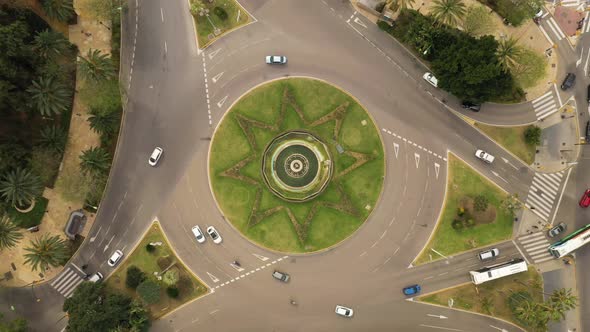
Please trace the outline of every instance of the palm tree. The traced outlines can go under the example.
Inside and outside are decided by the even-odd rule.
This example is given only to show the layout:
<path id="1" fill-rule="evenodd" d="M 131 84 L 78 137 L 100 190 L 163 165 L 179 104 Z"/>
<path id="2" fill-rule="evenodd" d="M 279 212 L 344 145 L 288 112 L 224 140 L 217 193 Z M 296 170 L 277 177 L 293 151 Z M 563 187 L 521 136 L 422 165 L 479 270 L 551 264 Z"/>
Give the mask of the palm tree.
<path id="1" fill-rule="evenodd" d="M 64 37 L 61 33 L 50 30 L 45 30 L 38 33 L 34 38 L 32 47 L 35 52 L 40 56 L 44 58 L 50 58 L 58 55 L 62 55 L 69 45 L 69 43 Z"/>
<path id="2" fill-rule="evenodd" d="M 101 54 L 101 51 L 96 49 L 89 49 L 86 57 L 78 57 L 78 63 L 80 72 L 85 79 L 90 80 L 95 82 L 115 78 L 115 68 L 113 64 L 112 59 L 109 55 L 105 54 Z"/>
<path id="3" fill-rule="evenodd" d="M 549 303 L 558 311 L 560 316 L 564 317 L 566 311 L 576 308 L 578 304 L 577 301 L 578 300 L 576 296 L 572 294 L 571 289 L 562 288 L 554 290 L 549 299 Z"/>
<path id="4" fill-rule="evenodd" d="M 31 85 L 26 91 L 30 93 L 32 102 L 39 112 L 44 116 L 50 116 L 53 114 L 59 114 L 69 108 L 71 104 L 71 91 L 60 81 L 54 76 L 45 77 L 41 76 L 37 81 L 33 81 Z"/>
<path id="5" fill-rule="evenodd" d="M 0 249 L 6 249 L 14 247 L 23 237 L 23 234 L 19 232 L 18 227 L 6 216 L 0 217 Z"/>
<path id="6" fill-rule="evenodd" d="M 415 2 L 415 0 L 393 0 L 390 5 L 390 8 L 394 10 L 403 10 L 409 8 L 407 7 L 412 7 Z"/>
<path id="7" fill-rule="evenodd" d="M 456 27 L 459 23 L 466 12 L 466 7 L 462 0 L 434 0 L 431 10 L 432 15 L 437 22 L 448 25 L 452 27 Z"/>
<path id="8" fill-rule="evenodd" d="M 500 65 L 505 72 L 514 71 L 520 66 L 519 57 L 522 51 L 518 44 L 518 39 L 516 39 L 511 36 L 507 39 L 500 40 L 498 47 L 496 51 L 496 55 L 500 64 Z"/>
<path id="9" fill-rule="evenodd" d="M 100 173 L 104 173 L 109 170 L 110 162 L 110 156 L 108 152 L 104 149 L 100 147 L 93 147 L 89 149 L 84 151 L 80 157 L 81 160 L 80 167 L 83 173 L 88 174 L 97 172 Z"/>
<path id="10" fill-rule="evenodd" d="M 60 153 L 60 154 L 64 152 L 65 147 L 67 139 L 67 135 L 63 128 L 59 126 L 54 125 L 42 128 L 40 132 L 40 137 L 38 141 L 38 144 L 50 150 L 55 151 Z"/>
<path id="11" fill-rule="evenodd" d="M 484 312 L 488 314 L 490 314 L 492 313 L 493 305 L 494 304 L 491 298 L 487 297 L 483 297 L 482 299 L 481 297 L 481 307 Z"/>
<path id="12" fill-rule="evenodd" d="M 26 206 L 31 204 L 34 199 L 42 194 L 43 186 L 40 177 L 28 170 L 20 167 L 12 171 L 8 172 L 0 182 L 0 196 L 4 198 L 5 201 L 15 206 Z"/>
<path id="13" fill-rule="evenodd" d="M 25 259 L 24 263 L 31 266 L 32 271 L 36 271 L 40 267 L 41 271 L 45 271 L 49 266 L 56 267 L 64 263 L 68 257 L 68 248 L 65 241 L 58 236 L 49 236 L 48 232 L 42 236 L 31 241 L 31 246 L 30 246 L 23 249 L 28 252 L 24 254 Z"/>
<path id="14" fill-rule="evenodd" d="M 93 130 L 99 134 L 104 135 L 110 136 L 114 134 L 118 126 L 118 116 L 114 113 L 105 113 L 99 112 L 94 109 L 91 109 L 90 112 L 92 114 L 88 119 L 90 126 Z"/>
<path id="15" fill-rule="evenodd" d="M 520 303 L 518 307 L 516 307 L 514 313 L 517 318 L 531 327 L 539 318 L 539 309 L 538 304 L 534 302 L 529 300 L 525 300 Z"/>
<path id="16" fill-rule="evenodd" d="M 68 21 L 74 15 L 73 0 L 43 0 L 42 3 L 43 8 L 48 16 L 59 21 L 64 22 Z"/>

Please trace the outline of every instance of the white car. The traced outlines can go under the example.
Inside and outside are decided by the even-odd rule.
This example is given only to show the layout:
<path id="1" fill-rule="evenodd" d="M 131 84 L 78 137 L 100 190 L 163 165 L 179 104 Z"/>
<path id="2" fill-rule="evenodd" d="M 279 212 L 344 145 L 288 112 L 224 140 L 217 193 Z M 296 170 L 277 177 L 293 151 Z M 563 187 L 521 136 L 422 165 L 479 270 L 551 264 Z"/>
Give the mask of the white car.
<path id="1" fill-rule="evenodd" d="M 215 244 L 219 244 L 222 242 L 222 238 L 217 231 L 213 226 L 210 226 L 207 228 L 207 232 L 210 236 Z"/>
<path id="2" fill-rule="evenodd" d="M 438 81 L 436 77 L 431 73 L 430 72 L 426 72 L 423 76 L 423 79 L 427 81 L 430 84 L 435 87 L 438 87 Z"/>
<path id="3" fill-rule="evenodd" d="M 479 159 L 487 163 L 492 164 L 495 159 L 496 158 L 492 155 L 482 150 L 478 149 L 475 153 L 475 156 Z"/>
<path id="4" fill-rule="evenodd" d="M 205 242 L 205 238 L 204 233 L 203 233 L 198 225 L 196 225 L 192 227 L 192 232 L 196 239 L 198 243 L 203 243 Z"/>
<path id="5" fill-rule="evenodd" d="M 340 305 L 337 305 L 335 309 L 336 314 L 337 314 L 344 317 L 352 317 L 353 315 L 353 310 L 350 308 L 345 307 Z"/>
<path id="6" fill-rule="evenodd" d="M 266 56 L 266 63 L 269 64 L 286 64 L 287 62 L 287 58 L 284 56 L 278 56 L 274 55 L 276 56 Z"/>
<path id="7" fill-rule="evenodd" d="M 149 158 L 148 162 L 150 166 L 156 166 L 160 159 L 163 153 L 163 149 L 159 147 L 156 147 L 153 151 Z"/>
<path id="8" fill-rule="evenodd" d="M 478 258 L 482 261 L 486 261 L 494 258 L 498 256 L 500 252 L 499 249 L 495 248 L 491 248 L 491 249 L 483 251 L 478 254 Z"/>
<path id="9" fill-rule="evenodd" d="M 116 266 L 123 256 L 123 252 L 120 250 L 116 250 L 108 260 L 108 262 L 107 262 L 109 266 L 114 267 Z"/>

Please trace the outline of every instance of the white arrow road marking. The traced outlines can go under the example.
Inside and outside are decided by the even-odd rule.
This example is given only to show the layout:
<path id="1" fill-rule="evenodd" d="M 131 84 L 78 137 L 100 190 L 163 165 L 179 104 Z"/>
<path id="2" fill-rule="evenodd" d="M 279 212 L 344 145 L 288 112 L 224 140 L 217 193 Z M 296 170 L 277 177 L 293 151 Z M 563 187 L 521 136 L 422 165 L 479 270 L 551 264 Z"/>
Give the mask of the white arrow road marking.
<path id="1" fill-rule="evenodd" d="M 357 16 L 354 20 L 354 22 L 365 28 L 367 28 L 367 27 L 362 20 L 360 20 Z"/>
<path id="2" fill-rule="evenodd" d="M 239 272 L 243 271 L 244 269 L 232 263 L 230 263 L 230 267 L 231 266 L 237 270 Z"/>
<path id="3" fill-rule="evenodd" d="M 508 332 L 508 330 L 501 328 L 491 325 L 489 325 L 489 326 L 502 332 Z"/>
<path id="4" fill-rule="evenodd" d="M 517 167 L 509 162 L 506 158 L 501 157 L 502 160 L 506 163 L 512 167 L 516 170 L 518 170 L 518 167 Z"/>
<path id="5" fill-rule="evenodd" d="M 212 274 L 208 272 L 207 273 L 208 275 L 214 283 L 220 282 L 219 281 L 219 279 L 215 276 Z"/>
<path id="6" fill-rule="evenodd" d="M 419 326 L 431 328 L 436 329 L 438 329 L 450 331 L 463 331 L 463 330 L 452 328 L 443 327 L 437 326 L 428 325 L 424 324 L 420 324 Z"/>
<path id="7" fill-rule="evenodd" d="M 428 315 L 426 316 L 434 317 L 442 319 L 447 319 L 448 317 L 441 315 L 426 314 Z"/>
<path id="8" fill-rule="evenodd" d="M 220 52 L 221 48 L 218 49 L 208 54 L 208 56 L 210 60 L 212 59 Z"/>
<path id="9" fill-rule="evenodd" d="M 110 244 L 113 240 L 115 236 L 114 234 L 111 239 L 109 241 L 105 246 L 103 250 L 103 252 L 107 252 L 106 251 L 108 248 Z"/>
<path id="10" fill-rule="evenodd" d="M 89 241 L 91 243 L 95 241 L 96 239 L 96 238 L 100 232 L 102 227 L 101 225 L 98 230 L 95 235 L 96 236 L 91 237 Z"/>
<path id="11" fill-rule="evenodd" d="M 508 181 L 503 178 L 497 173 L 494 171 L 492 171 L 492 175 L 493 174 L 497 177 L 504 181 L 504 182 L 508 183 Z"/>
<path id="12" fill-rule="evenodd" d="M 435 169 L 436 178 L 437 180 L 439 175 L 440 165 L 438 163 L 434 163 Z"/>
<path id="13" fill-rule="evenodd" d="M 399 148 L 399 144 L 395 143 L 393 143 L 394 147 L 394 151 L 396 159 L 398 158 Z"/>
<path id="14" fill-rule="evenodd" d="M 416 165 L 417 169 L 419 167 L 420 155 L 418 153 L 414 153 L 416 162 Z"/>
<path id="15" fill-rule="evenodd" d="M 217 105 L 220 109 L 222 107 L 226 100 L 227 100 L 228 96 L 227 95 L 223 98 L 218 102 L 217 101 Z"/>
<path id="16" fill-rule="evenodd" d="M 262 261 L 265 261 L 269 259 L 270 258 L 257 254 L 252 254 L 256 257 Z"/>
<path id="17" fill-rule="evenodd" d="M 225 72 L 222 72 L 218 74 L 212 78 L 213 83 L 215 83 L 221 78 L 224 73 Z"/>

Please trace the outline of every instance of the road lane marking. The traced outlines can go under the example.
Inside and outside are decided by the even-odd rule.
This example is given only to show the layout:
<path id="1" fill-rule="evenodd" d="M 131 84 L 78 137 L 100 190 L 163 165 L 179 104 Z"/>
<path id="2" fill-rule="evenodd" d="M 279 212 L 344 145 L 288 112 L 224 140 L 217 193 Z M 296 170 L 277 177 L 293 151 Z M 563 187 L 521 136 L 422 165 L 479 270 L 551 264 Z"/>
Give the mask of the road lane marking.
<path id="1" fill-rule="evenodd" d="M 431 328 L 435 329 L 439 329 L 453 331 L 463 331 L 463 330 L 451 328 L 442 327 L 438 326 L 434 326 L 430 325 L 420 324 L 419 326 Z"/>
<path id="2" fill-rule="evenodd" d="M 103 250 L 103 253 L 106 252 L 106 251 L 109 247 L 110 244 L 113 240 L 115 236 L 114 234 L 111 239 L 106 245 Z"/>
<path id="3" fill-rule="evenodd" d="M 222 98 L 218 103 L 217 101 L 217 105 L 220 109 L 221 108 L 227 99 L 228 97 L 228 95 L 226 95 L 226 96 Z"/>
<path id="4" fill-rule="evenodd" d="M 213 83 L 215 83 L 223 76 L 224 72 L 222 72 L 218 74 L 212 78 Z"/>
<path id="5" fill-rule="evenodd" d="M 163 24 L 164 22 L 164 17 L 163 10 L 164 9 L 160 8 L 161 14 L 161 20 Z"/>
<path id="6" fill-rule="evenodd" d="M 215 283 L 219 282 L 219 279 L 215 276 L 212 274 L 208 272 L 206 272 L 213 282 Z"/>

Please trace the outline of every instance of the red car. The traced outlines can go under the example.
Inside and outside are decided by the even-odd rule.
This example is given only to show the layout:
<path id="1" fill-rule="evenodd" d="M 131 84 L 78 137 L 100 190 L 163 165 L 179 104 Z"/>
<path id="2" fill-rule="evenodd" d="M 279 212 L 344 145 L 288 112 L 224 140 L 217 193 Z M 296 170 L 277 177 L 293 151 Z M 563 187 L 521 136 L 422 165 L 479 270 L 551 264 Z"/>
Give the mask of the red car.
<path id="1" fill-rule="evenodd" d="M 580 200 L 579 205 L 584 208 L 590 206 L 590 189 L 587 189 L 584 193 Z"/>

